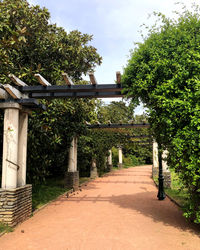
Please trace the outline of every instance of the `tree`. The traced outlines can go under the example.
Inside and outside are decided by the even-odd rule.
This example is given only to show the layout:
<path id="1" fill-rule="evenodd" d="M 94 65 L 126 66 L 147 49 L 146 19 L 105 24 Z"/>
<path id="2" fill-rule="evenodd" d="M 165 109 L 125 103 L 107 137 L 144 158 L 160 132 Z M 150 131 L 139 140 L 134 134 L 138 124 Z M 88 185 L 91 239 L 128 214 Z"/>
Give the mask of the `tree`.
<path id="1" fill-rule="evenodd" d="M 72 77 L 74 81 L 81 80 L 81 76 L 91 70 L 97 65 L 101 64 L 101 58 L 94 47 L 88 44 L 92 40 L 92 36 L 80 32 L 76 30 L 68 33 L 62 28 L 54 24 L 50 24 L 50 14 L 46 8 L 40 8 L 40 6 L 30 6 L 26 0 L 0 0 L 0 68 L 0 80 L 2 84 L 10 82 L 8 75 L 12 73 L 21 78 L 29 85 L 39 84 L 33 77 L 35 73 L 39 73 L 53 84 L 61 84 L 62 72 L 66 72 Z M 30 182 L 41 180 L 50 175 L 62 173 L 67 170 L 67 166 L 68 152 L 71 138 L 75 134 L 85 133 L 86 126 L 84 122 L 91 119 L 95 108 L 93 100 L 55 100 L 53 101 L 45 101 L 47 108 L 47 112 L 34 111 L 29 119 L 28 150 L 28 178 Z M 2 131 L 0 137 L 2 141 Z M 2 113 L 0 119 L 2 121 Z"/>
<path id="2" fill-rule="evenodd" d="M 178 173 L 184 184 L 188 188 L 190 195 L 189 205 L 184 216 L 193 218 L 196 223 L 200 223 L 200 157 L 200 132 L 200 69 L 199 59 L 200 57 L 200 20 L 199 7 L 194 5 L 194 11 L 191 12 L 185 9 L 179 14 L 178 19 L 169 19 L 160 13 L 156 14 L 159 18 L 160 26 L 156 25 L 151 28 L 143 43 L 138 44 L 137 48 L 132 52 L 131 57 L 124 72 L 122 81 L 126 91 L 129 96 L 134 94 L 133 102 L 138 102 L 139 97 L 149 110 L 149 119 L 155 139 L 161 144 L 163 149 L 167 148 L 169 152 L 168 161 L 169 166 L 175 169 Z"/>
<path id="3" fill-rule="evenodd" d="M 82 73 L 86 73 L 101 63 L 101 57 L 97 54 L 96 49 L 88 44 L 92 39 L 92 35 L 84 34 L 76 30 L 68 34 L 63 28 L 59 27 L 55 24 L 50 24 L 50 14 L 46 8 L 40 8 L 40 6 L 30 6 L 26 0 L 0 0 L 0 7 L 1 11 L 0 16 L 0 65 L 0 80 L 2 84 L 8 82 L 8 74 L 11 73 L 17 74 L 17 76 L 22 77 L 29 84 L 34 84 L 33 75 L 35 73 L 40 73 L 53 84 L 56 84 L 61 78 L 61 73 L 64 71 L 76 79 L 80 79 Z"/>
<path id="4" fill-rule="evenodd" d="M 131 120 L 133 120 L 134 114 L 132 106 L 123 101 L 113 101 L 108 105 L 106 105 L 101 101 L 97 103 L 97 118 L 100 123 L 109 123 L 107 122 L 116 123 L 127 123 Z"/>

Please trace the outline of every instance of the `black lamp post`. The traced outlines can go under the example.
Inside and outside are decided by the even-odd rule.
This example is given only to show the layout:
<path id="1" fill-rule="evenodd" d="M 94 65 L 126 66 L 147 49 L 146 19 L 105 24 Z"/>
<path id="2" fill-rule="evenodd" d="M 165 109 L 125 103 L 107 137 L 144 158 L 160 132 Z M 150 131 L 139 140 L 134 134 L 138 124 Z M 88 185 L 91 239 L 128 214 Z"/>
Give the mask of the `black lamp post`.
<path id="1" fill-rule="evenodd" d="M 158 177 L 159 183 L 159 188 L 157 198 L 158 196 L 158 200 L 164 200 L 166 197 L 164 190 L 164 179 L 163 175 L 162 160 L 162 153 L 161 146 L 162 145 L 158 144 L 158 153 L 159 169 L 159 179 Z"/>

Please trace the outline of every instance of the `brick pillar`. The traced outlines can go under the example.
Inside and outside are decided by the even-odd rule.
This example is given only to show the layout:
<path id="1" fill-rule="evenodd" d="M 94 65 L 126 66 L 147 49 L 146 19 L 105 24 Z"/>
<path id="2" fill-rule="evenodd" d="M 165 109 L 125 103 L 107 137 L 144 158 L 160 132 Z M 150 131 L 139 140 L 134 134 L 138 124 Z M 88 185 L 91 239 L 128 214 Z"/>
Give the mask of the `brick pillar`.
<path id="1" fill-rule="evenodd" d="M 94 179 L 98 177 L 98 173 L 96 163 L 96 159 L 92 159 L 90 173 L 90 178 Z"/>
<path id="2" fill-rule="evenodd" d="M 78 143 L 77 137 L 73 137 L 69 151 L 68 169 L 68 170 L 65 175 L 65 187 L 68 188 L 76 190 L 79 188 L 79 171 L 77 171 L 77 141 Z"/>
<path id="3" fill-rule="evenodd" d="M 10 226 L 16 226 L 17 224 L 22 222 L 31 216 L 32 210 L 32 185 L 26 185 L 24 186 L 12 189 L 0 189 L 0 222 L 2 222 L 9 225 Z"/>

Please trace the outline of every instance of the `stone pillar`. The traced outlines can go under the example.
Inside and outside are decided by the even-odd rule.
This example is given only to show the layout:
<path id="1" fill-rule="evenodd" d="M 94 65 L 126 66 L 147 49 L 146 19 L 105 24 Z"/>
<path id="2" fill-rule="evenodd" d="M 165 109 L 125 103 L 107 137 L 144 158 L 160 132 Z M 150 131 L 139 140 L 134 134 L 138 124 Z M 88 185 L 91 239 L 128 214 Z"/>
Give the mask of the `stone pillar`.
<path id="1" fill-rule="evenodd" d="M 119 156 L 118 168 L 121 169 L 123 168 L 123 159 L 122 152 L 122 148 L 120 145 L 118 148 L 118 158 Z"/>
<path id="2" fill-rule="evenodd" d="M 158 177 L 159 168 L 158 157 L 158 145 L 156 141 L 154 139 L 153 144 L 153 161 L 152 170 L 152 174 L 153 178 Z"/>
<path id="3" fill-rule="evenodd" d="M 96 159 L 92 159 L 90 173 L 90 178 L 94 179 L 98 177 L 98 173 L 96 163 Z"/>
<path id="4" fill-rule="evenodd" d="M 108 163 L 108 167 L 109 171 L 112 171 L 112 166 L 113 168 L 112 161 L 112 150 L 109 150 Z"/>
<path id="5" fill-rule="evenodd" d="M 167 164 L 166 157 L 167 159 L 168 151 L 166 150 L 164 150 L 162 156 L 162 161 L 163 171 L 164 183 L 164 187 L 169 188 L 171 187 L 171 174 L 169 168 Z"/>
<path id="6" fill-rule="evenodd" d="M 28 218 L 31 214 L 32 210 L 32 185 L 26 185 L 26 163 L 27 141 L 27 131 L 28 115 L 22 108 L 19 104 L 15 103 L 1 103 L 0 108 L 4 109 L 4 120 L 3 143 L 2 172 L 2 187 L 0 190 L 0 222 L 3 222 L 11 226 L 14 226 Z"/>
<path id="7" fill-rule="evenodd" d="M 66 172 L 65 179 L 65 187 L 70 189 L 73 188 L 74 190 L 78 190 L 79 186 L 79 171 L 77 171 L 77 144 L 78 140 L 77 137 L 73 137 L 69 151 L 68 166 L 68 171 Z"/>
<path id="8" fill-rule="evenodd" d="M 3 142 L 3 148 L 2 169 L 2 189 L 12 189 L 17 187 L 17 173 L 19 168 L 18 161 L 18 142 L 19 120 L 19 110 L 21 107 L 18 103 L 14 103 L 9 105 L 5 108 L 4 115 L 4 121 Z"/>
<path id="9" fill-rule="evenodd" d="M 18 154 L 18 163 L 19 167 L 17 179 L 17 186 L 20 187 L 26 185 L 26 170 L 27 152 L 27 140 L 28 122 L 28 113 L 26 112 L 20 112 L 19 119 L 19 136 L 18 147 L 19 145 Z"/>

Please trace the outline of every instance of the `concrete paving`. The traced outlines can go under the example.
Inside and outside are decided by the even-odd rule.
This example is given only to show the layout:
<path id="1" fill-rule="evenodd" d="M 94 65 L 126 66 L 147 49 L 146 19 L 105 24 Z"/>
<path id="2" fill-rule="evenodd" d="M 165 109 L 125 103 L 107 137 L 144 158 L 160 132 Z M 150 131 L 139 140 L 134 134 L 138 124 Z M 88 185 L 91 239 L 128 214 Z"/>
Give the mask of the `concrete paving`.
<path id="1" fill-rule="evenodd" d="M 161 249 L 174 250 L 193 250 L 200 249 L 200 230 L 196 227 L 185 221 L 179 208 L 167 198 L 163 201 L 157 201 L 157 190 L 151 178 L 151 166 L 142 166 L 116 171 L 102 178 L 98 178 L 85 186 L 82 190 L 68 198 L 64 196 L 51 203 L 28 220 L 17 227 L 13 233 L 6 234 L 0 238 L 0 250 L 21 250 L 38 249 L 43 250 L 47 249 L 66 250 L 130 250 L 134 249 L 155 250 Z"/>

